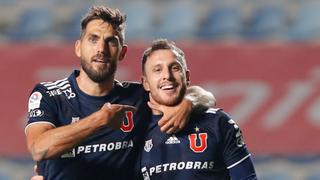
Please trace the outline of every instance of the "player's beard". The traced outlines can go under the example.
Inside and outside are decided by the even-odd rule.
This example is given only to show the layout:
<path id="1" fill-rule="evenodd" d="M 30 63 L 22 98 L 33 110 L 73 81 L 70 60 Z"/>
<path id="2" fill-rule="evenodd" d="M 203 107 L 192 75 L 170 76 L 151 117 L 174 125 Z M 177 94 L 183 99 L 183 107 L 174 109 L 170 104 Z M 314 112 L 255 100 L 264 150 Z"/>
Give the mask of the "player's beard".
<path id="1" fill-rule="evenodd" d="M 117 62 L 115 61 L 108 61 L 109 65 L 107 68 L 96 70 L 92 67 L 93 66 L 85 61 L 86 60 L 81 59 L 81 66 L 84 71 L 91 80 L 97 83 L 101 83 L 106 81 L 114 75 L 117 69 Z"/>

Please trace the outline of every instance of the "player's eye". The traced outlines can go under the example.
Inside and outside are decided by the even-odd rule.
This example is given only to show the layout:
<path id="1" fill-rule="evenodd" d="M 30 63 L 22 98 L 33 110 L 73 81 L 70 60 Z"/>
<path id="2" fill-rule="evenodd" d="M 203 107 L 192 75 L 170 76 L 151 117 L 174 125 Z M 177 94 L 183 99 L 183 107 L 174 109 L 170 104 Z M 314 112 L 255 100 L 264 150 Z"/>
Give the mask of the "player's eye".
<path id="1" fill-rule="evenodd" d="M 94 43 L 94 44 L 98 42 L 98 37 L 94 35 L 90 36 L 89 36 L 88 40 L 90 41 L 88 42 Z"/>
<path id="2" fill-rule="evenodd" d="M 172 71 L 176 72 L 181 70 L 181 67 L 178 65 L 173 65 L 171 69 L 172 69 Z"/>
<path id="3" fill-rule="evenodd" d="M 157 66 L 152 69 L 152 71 L 156 73 L 157 73 L 161 72 L 161 67 Z"/>
<path id="4" fill-rule="evenodd" d="M 106 38 L 105 42 L 111 47 L 118 47 L 119 43 L 120 43 L 119 40 L 116 36 L 111 36 L 113 37 Z"/>

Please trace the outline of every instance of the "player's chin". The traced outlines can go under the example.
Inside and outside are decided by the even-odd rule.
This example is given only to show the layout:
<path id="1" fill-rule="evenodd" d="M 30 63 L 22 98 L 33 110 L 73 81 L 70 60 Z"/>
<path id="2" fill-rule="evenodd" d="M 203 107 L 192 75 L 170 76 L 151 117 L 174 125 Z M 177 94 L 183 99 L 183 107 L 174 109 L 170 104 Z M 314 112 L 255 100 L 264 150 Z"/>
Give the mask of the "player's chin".
<path id="1" fill-rule="evenodd" d="M 162 104 L 168 106 L 174 106 L 178 104 L 180 104 L 178 103 L 182 100 L 181 99 L 178 95 L 167 95 L 164 97 L 162 97 Z"/>

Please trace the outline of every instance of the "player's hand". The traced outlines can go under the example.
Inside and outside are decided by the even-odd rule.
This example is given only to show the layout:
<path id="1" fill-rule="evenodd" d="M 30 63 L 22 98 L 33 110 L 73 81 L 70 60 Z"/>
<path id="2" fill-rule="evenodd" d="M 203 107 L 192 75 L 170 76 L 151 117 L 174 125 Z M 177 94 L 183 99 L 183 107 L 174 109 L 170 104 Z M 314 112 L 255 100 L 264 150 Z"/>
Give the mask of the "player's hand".
<path id="1" fill-rule="evenodd" d="M 148 106 L 152 109 L 159 111 L 161 111 L 163 114 L 162 118 L 158 121 L 158 125 L 160 126 L 160 130 L 163 132 L 170 134 L 175 133 L 183 129 L 187 123 L 188 122 L 192 107 L 192 103 L 190 101 L 186 100 L 181 100 L 183 101 L 179 104 L 175 106 L 166 106 L 157 104 L 150 102 L 148 102 Z"/>
<path id="2" fill-rule="evenodd" d="M 116 104 L 105 103 L 101 109 L 100 108 L 100 112 L 105 121 L 104 123 L 108 126 L 115 129 L 119 129 L 120 128 L 124 118 L 126 117 L 126 111 L 130 111 L 135 112 L 136 110 L 137 109 L 133 106 L 126 105 Z"/>

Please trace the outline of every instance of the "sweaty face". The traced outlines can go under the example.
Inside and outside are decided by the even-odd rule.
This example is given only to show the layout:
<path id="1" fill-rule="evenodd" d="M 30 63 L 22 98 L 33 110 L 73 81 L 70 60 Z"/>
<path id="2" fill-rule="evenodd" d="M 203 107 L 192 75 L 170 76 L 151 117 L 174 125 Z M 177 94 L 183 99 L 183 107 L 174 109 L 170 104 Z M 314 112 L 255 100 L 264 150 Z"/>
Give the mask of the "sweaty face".
<path id="1" fill-rule="evenodd" d="M 145 65 L 145 74 L 143 77 L 143 84 L 146 90 L 150 91 L 152 99 L 156 101 L 159 104 L 167 105 L 168 106 L 172 106 L 178 104 L 182 99 L 186 91 L 187 84 L 187 80 L 189 80 L 189 73 L 184 70 L 181 64 L 176 58 L 174 54 L 170 50 L 164 49 L 166 50 L 157 50 L 153 52 L 148 58 Z"/>
<path id="2" fill-rule="evenodd" d="M 106 81 L 113 78 L 116 71 L 117 67 L 118 60 L 121 60 L 120 56 L 122 49 L 119 39 L 116 32 L 110 24 L 101 20 L 93 20 L 87 24 L 86 30 L 83 34 L 81 40 L 77 41 L 76 46 L 76 55 L 80 58 L 81 62 L 81 70 L 93 81 L 99 83 Z"/>

